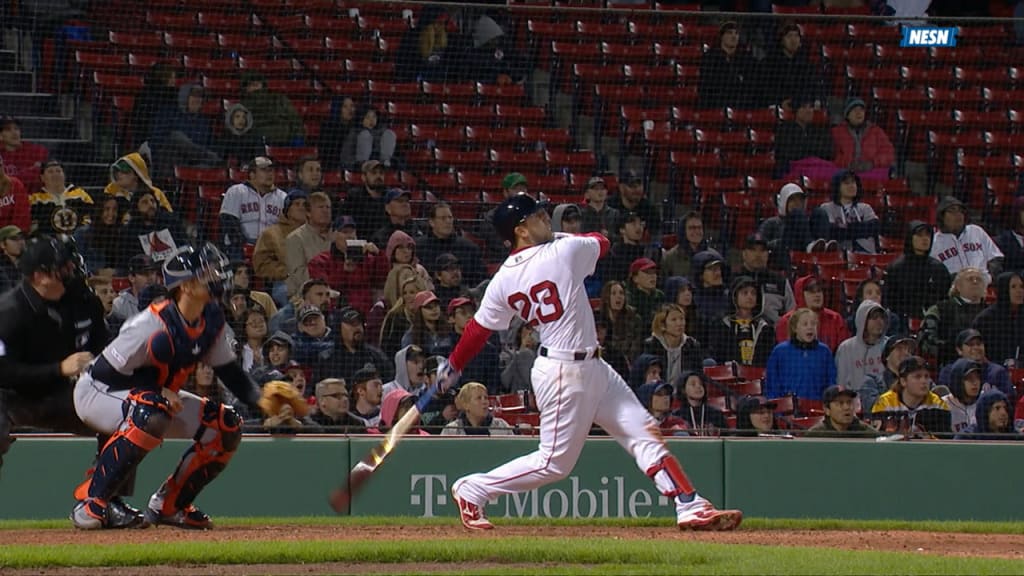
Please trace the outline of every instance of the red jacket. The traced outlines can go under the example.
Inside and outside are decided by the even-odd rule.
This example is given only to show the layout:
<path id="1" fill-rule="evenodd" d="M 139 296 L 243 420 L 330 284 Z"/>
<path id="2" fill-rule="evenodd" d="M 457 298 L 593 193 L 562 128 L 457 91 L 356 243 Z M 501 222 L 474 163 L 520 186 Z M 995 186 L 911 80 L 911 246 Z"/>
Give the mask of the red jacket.
<path id="1" fill-rule="evenodd" d="M 36 190 L 40 186 L 39 177 L 42 165 L 46 162 L 49 156 L 48 149 L 38 144 L 23 142 L 21 147 L 13 151 L 4 150 L 0 151 L 0 157 L 3 161 L 4 170 L 7 175 L 18 178 Z"/>
<path id="2" fill-rule="evenodd" d="M 365 317 L 373 305 L 372 287 L 383 284 L 376 281 L 376 272 L 379 268 L 377 259 L 384 256 L 379 253 L 375 255 L 367 254 L 362 262 L 356 264 L 353 271 L 345 271 L 345 256 L 337 253 L 333 245 L 328 250 L 321 253 L 311 259 L 307 267 L 310 278 L 325 278 L 331 288 L 339 291 L 348 304 L 356 309 Z"/>
<path id="3" fill-rule="evenodd" d="M 839 344 L 851 336 L 844 318 L 839 313 L 827 308 L 823 308 L 817 312 L 819 321 L 818 340 L 826 345 L 834 354 Z M 791 310 L 781 317 L 775 326 L 777 344 L 789 340 L 788 322 L 795 310 Z M 812 276 L 799 277 L 794 286 L 794 296 L 797 308 L 805 307 L 804 288 Z"/>
<path id="4" fill-rule="evenodd" d="M 0 176 L 0 227 L 8 225 L 14 225 L 19 227 L 23 233 L 28 233 L 31 227 L 30 206 L 29 196 L 26 191 L 24 184 L 16 177 L 8 176 L 5 183 L 2 176 Z"/>
<path id="5" fill-rule="evenodd" d="M 872 162 L 875 168 L 887 168 L 895 165 L 895 151 L 892 144 L 882 129 L 876 125 L 870 123 L 865 129 L 861 139 L 861 153 L 859 158 Z M 843 123 L 832 128 L 832 133 L 835 155 L 834 163 L 841 167 L 849 167 L 854 160 L 858 159 L 855 155 L 855 145 L 854 138 L 847 123 Z"/>

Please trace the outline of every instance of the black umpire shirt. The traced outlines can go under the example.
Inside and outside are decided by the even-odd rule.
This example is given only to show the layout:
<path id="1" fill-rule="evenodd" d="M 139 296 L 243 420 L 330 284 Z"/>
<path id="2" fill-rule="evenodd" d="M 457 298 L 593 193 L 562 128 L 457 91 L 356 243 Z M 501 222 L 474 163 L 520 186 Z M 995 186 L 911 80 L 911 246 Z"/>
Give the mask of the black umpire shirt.
<path id="1" fill-rule="evenodd" d="M 60 362 L 73 353 L 87 351 L 98 356 L 110 339 L 104 320 L 104 310 L 100 301 L 81 280 L 70 281 L 66 291 L 60 302 L 44 301 L 26 279 L 14 288 L 0 295 L 0 388 L 11 389 L 26 397 L 39 397 L 69 388 L 72 382 L 61 374 Z"/>

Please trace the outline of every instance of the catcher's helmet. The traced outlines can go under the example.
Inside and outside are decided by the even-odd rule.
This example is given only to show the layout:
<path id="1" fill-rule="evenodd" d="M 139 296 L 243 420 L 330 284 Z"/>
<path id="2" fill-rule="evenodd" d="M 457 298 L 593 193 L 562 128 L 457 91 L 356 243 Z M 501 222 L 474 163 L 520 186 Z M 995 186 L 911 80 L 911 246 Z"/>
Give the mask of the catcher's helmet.
<path id="1" fill-rule="evenodd" d="M 529 216 L 543 209 L 543 205 L 526 194 L 518 194 L 507 199 L 495 209 L 492 219 L 493 224 L 500 237 L 510 242 L 514 242 L 514 229 Z"/>
<path id="2" fill-rule="evenodd" d="M 233 274 L 228 260 L 218 248 L 210 243 L 206 243 L 203 247 L 197 250 L 191 246 L 186 246 L 180 249 L 168 258 L 164 263 L 162 269 L 165 287 L 170 290 L 193 278 L 198 278 L 205 281 L 210 292 L 214 297 L 219 297 L 232 286 Z"/>

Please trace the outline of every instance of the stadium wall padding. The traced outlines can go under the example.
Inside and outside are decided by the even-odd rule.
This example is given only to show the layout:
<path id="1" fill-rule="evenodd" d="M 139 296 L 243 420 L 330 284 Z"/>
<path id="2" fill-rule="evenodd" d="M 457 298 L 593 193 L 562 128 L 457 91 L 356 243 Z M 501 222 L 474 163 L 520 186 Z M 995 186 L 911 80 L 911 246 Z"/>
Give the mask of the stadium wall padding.
<path id="1" fill-rule="evenodd" d="M 1024 503 L 1011 497 L 1014 478 L 1024 477 L 1024 444 L 878 443 L 867 441 L 686 439 L 666 442 L 702 493 L 720 505 L 739 507 L 750 517 L 937 520 L 1018 520 L 1024 517 Z M 246 437 L 228 469 L 202 494 L 196 503 L 212 516 L 322 516 L 334 514 L 327 505 L 327 494 L 380 438 L 366 437 Z M 537 439 L 410 438 L 403 442 L 352 503 L 352 515 L 455 516 L 448 490 L 455 479 L 467 473 L 483 471 L 535 449 Z M 574 517 L 671 517 L 675 511 L 619 445 L 611 439 L 589 439 L 578 464 L 568 478 L 530 493 L 500 497 L 487 507 L 492 519 L 527 516 Z M 5 458 L 0 483 L 0 519 L 49 519 L 66 517 L 73 505 L 72 491 L 91 462 L 96 446 L 92 439 L 20 437 Z M 150 454 L 140 467 L 135 494 L 129 500 L 139 507 L 173 469 L 189 442 L 171 439 Z"/>

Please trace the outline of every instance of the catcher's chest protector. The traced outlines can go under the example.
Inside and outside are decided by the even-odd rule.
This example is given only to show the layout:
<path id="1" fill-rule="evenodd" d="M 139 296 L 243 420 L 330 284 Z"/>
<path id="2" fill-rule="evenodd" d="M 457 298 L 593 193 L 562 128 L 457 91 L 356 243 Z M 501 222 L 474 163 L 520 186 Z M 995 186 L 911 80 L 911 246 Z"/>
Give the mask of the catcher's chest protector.
<path id="1" fill-rule="evenodd" d="M 176 307 L 169 300 L 154 306 L 154 311 L 163 323 L 164 329 L 153 335 L 149 345 L 152 362 L 158 370 L 158 382 L 164 387 L 177 391 L 185 383 L 197 364 L 207 353 L 221 335 L 225 325 L 223 313 L 217 305 L 212 303 L 206 305 L 199 323 L 194 327 L 186 325 Z"/>

